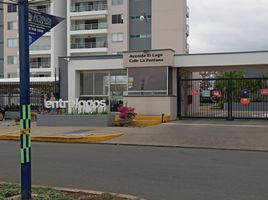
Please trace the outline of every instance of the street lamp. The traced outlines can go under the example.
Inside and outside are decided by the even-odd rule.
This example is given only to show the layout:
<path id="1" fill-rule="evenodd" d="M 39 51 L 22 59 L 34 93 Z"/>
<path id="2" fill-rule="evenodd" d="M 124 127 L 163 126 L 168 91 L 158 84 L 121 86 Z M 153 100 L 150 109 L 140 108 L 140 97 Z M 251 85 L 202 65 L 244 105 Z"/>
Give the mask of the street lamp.
<path id="1" fill-rule="evenodd" d="M 145 22 L 146 34 L 145 38 L 146 36 L 146 49 L 145 49 L 147 52 L 148 48 L 148 15 L 147 17 L 146 13 L 142 13 L 144 14 L 140 16 L 140 21 Z"/>

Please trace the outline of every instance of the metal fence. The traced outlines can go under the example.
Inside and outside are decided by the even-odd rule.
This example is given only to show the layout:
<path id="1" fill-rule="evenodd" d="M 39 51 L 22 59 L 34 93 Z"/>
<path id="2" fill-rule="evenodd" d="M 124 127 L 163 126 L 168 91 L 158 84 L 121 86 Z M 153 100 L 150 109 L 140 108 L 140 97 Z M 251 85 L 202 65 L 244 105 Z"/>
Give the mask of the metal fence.
<path id="1" fill-rule="evenodd" d="M 49 97 L 53 91 L 56 97 L 59 97 L 59 82 L 33 82 L 31 83 L 30 84 L 30 98 L 32 110 L 36 110 L 42 109 L 44 101 L 44 94 L 47 94 Z M 20 88 L 19 83 L 0 83 L 0 106 L 6 110 L 7 111 L 19 111 L 20 103 Z"/>
<path id="2" fill-rule="evenodd" d="M 180 85 L 178 109 L 180 118 L 225 118 L 230 120 L 235 119 L 268 119 L 268 78 L 233 78 L 231 79 L 184 79 L 180 80 Z"/>

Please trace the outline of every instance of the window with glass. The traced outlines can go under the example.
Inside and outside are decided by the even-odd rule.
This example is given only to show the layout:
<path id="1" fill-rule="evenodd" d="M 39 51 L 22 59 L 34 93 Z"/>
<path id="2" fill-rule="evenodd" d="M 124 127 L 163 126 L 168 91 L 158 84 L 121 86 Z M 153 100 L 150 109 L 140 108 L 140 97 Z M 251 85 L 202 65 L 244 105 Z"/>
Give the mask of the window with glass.
<path id="1" fill-rule="evenodd" d="M 123 33 L 113 33 L 112 36 L 112 42 L 123 42 Z"/>
<path id="2" fill-rule="evenodd" d="M 9 13 L 16 12 L 17 12 L 17 5 L 13 4 L 8 4 L 7 7 L 8 7 L 8 11 Z"/>
<path id="3" fill-rule="evenodd" d="M 112 0 L 112 5 L 122 5 L 123 4 L 123 0 Z"/>
<path id="4" fill-rule="evenodd" d="M 18 25 L 16 21 L 11 21 L 7 22 L 8 31 L 9 30 L 17 30 L 18 29 Z"/>
<path id="5" fill-rule="evenodd" d="M 123 16 L 120 14 L 116 15 L 112 15 L 112 24 L 122 24 L 123 22 Z"/>
<path id="6" fill-rule="evenodd" d="M 17 56 L 8 56 L 7 59 L 7 64 L 17 64 Z"/>
<path id="7" fill-rule="evenodd" d="M 13 38 L 9 38 L 11 39 L 7 39 L 7 47 L 10 48 L 16 48 L 18 46 L 18 42 L 17 39 Z"/>
<path id="8" fill-rule="evenodd" d="M 128 95 L 169 95 L 172 90 L 167 87 L 171 87 L 168 80 L 168 67 L 148 67 L 146 68 L 129 68 L 128 71 Z"/>
<path id="9" fill-rule="evenodd" d="M 84 71 L 80 73 L 80 99 L 85 100 L 106 100 L 107 105 L 111 106 L 110 107 L 110 111 L 117 111 L 117 107 L 123 103 L 123 96 L 126 94 L 127 90 L 127 79 L 126 70 L 113 70 L 108 72 L 104 71 Z"/>

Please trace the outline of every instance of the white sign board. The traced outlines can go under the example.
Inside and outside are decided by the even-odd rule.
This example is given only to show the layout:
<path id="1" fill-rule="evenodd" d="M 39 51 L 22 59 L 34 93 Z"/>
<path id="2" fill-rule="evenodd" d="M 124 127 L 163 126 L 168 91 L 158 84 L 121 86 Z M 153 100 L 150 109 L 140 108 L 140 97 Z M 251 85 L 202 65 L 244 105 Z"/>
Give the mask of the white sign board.
<path id="1" fill-rule="evenodd" d="M 107 112 L 107 106 L 105 102 L 105 100 L 83 100 L 79 100 L 77 97 L 76 100 L 72 101 L 64 101 L 61 99 L 58 101 L 48 101 L 44 102 L 45 107 L 49 109 L 55 109 L 60 108 L 64 109 L 68 108 L 69 111 L 77 113 L 98 113 Z"/>

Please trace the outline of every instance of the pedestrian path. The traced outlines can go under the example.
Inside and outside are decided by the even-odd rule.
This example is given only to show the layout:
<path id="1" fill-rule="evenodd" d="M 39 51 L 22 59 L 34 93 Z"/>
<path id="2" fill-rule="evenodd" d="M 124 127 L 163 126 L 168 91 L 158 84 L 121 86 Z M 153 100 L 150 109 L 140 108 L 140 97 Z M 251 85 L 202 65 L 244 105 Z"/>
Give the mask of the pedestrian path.
<path id="1" fill-rule="evenodd" d="M 36 126 L 36 123 L 32 123 L 31 134 L 32 141 L 45 142 L 59 142 L 76 143 L 80 143 L 99 142 L 108 140 L 119 137 L 123 135 L 123 130 L 118 127 L 117 129 L 113 129 L 110 127 L 105 128 L 91 127 L 46 127 Z M 9 123 L 7 122 L 1 124 L 0 136 L 0 140 L 9 140 L 16 141 L 20 140 L 20 134 L 19 125 L 14 124 L 11 120 Z"/>

